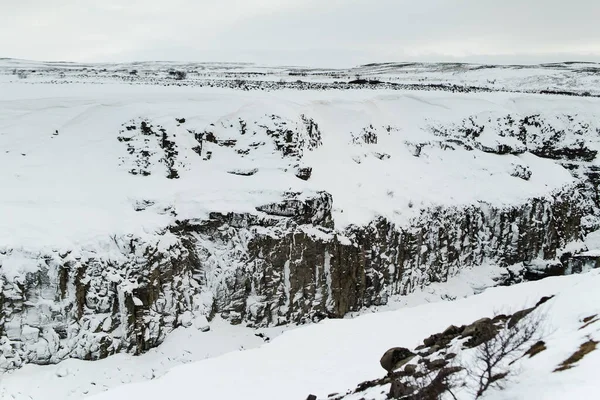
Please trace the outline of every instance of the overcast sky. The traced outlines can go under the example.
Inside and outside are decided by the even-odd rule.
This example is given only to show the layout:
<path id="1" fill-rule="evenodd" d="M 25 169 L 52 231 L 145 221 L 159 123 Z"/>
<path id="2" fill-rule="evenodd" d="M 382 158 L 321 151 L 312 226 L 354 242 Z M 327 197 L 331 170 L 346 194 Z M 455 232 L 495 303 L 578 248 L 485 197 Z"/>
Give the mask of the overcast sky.
<path id="1" fill-rule="evenodd" d="M 0 0 L 0 57 L 46 60 L 95 61 L 171 60 L 184 61 L 236 61 L 302 65 L 347 66 L 370 62 L 419 60 L 527 63 L 573 60 L 600 61 L 600 0 Z"/>

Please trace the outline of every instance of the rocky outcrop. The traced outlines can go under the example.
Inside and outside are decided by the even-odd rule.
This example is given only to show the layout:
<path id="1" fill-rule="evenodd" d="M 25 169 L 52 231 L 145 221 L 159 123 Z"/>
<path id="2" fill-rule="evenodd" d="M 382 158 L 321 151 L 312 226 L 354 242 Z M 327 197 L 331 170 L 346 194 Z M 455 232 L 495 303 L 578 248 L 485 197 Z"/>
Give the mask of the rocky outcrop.
<path id="1" fill-rule="evenodd" d="M 543 116 L 539 114 L 523 115 L 509 114 L 505 116 L 494 116 L 478 115 L 469 117 L 456 124 L 430 127 L 431 131 L 438 136 L 450 139 L 454 144 L 462 146 L 468 149 L 478 149 L 488 153 L 492 153 L 501 155 L 510 154 L 516 155 L 529 152 L 543 158 L 549 158 L 554 160 L 577 161 L 589 162 L 595 159 L 597 151 L 589 146 L 586 140 L 588 135 L 600 133 L 600 128 L 591 126 L 590 122 L 577 115 L 563 115 Z"/>
<path id="2" fill-rule="evenodd" d="M 408 227 L 399 227 L 382 218 L 364 227 L 356 227 L 340 232 L 321 226 L 297 223 L 293 212 L 277 219 L 266 216 L 262 218 L 249 215 L 213 215 L 213 220 L 190 227 L 196 243 L 204 277 L 201 285 L 209 287 L 209 293 L 214 293 L 215 310 L 235 323 L 243 322 L 258 326 L 291 322 L 301 323 L 326 317 L 339 317 L 363 307 L 385 304 L 389 295 L 409 293 L 432 282 L 443 282 L 461 269 L 482 264 L 487 261 L 509 265 L 540 259 L 555 262 L 566 244 L 581 237 L 581 219 L 589 206 L 579 188 L 575 186 L 547 198 L 534 199 L 526 205 L 502 208 L 487 207 L 443 208 L 426 211 Z M 287 203 L 283 202 L 280 207 L 285 208 Z"/>
<path id="3" fill-rule="evenodd" d="M 328 399 L 339 400 L 354 398 L 402 399 L 409 400 L 434 399 L 442 398 L 444 394 L 453 394 L 452 390 L 463 389 L 475 393 L 477 399 L 489 388 L 491 383 L 505 380 L 510 374 L 512 364 L 525 357 L 533 357 L 546 349 L 546 343 L 538 339 L 543 335 L 542 314 L 531 314 L 540 306 L 553 297 L 544 297 L 533 307 L 521 310 L 509 315 L 499 314 L 491 318 L 482 318 L 467 325 L 456 326 L 452 325 L 442 332 L 431 335 L 423 340 L 423 344 L 417 347 L 412 351 L 406 348 L 392 348 L 385 352 L 381 360 L 381 365 L 388 372 L 385 377 L 360 383 L 355 389 L 343 394 L 330 395 Z M 483 363 L 490 375 L 480 374 L 479 363 Z M 383 389 L 388 386 L 387 393 Z M 468 350 L 475 349 L 475 353 Z"/>
<path id="4" fill-rule="evenodd" d="M 158 345 L 173 328 L 181 324 L 181 320 L 194 308 L 193 299 L 189 289 L 197 286 L 192 274 L 197 265 L 197 259 L 187 240 L 165 232 L 157 243 L 149 244 L 135 237 L 115 239 L 113 243 L 107 243 L 105 249 L 113 257 L 87 252 L 77 254 L 53 252 L 41 255 L 29 255 L 31 262 L 38 263 L 37 269 L 12 280 L 5 276 L 0 281 L 0 369 L 14 368 L 26 363 L 54 363 L 69 357 L 91 360 L 103 358 L 120 351 L 138 354 Z"/>

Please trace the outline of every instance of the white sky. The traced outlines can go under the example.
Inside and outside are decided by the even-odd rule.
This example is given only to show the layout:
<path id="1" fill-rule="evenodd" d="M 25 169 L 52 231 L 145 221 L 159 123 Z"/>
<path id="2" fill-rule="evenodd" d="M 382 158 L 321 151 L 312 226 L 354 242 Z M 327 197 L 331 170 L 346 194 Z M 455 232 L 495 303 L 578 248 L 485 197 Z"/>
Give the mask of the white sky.
<path id="1" fill-rule="evenodd" d="M 370 62 L 420 60 L 425 61 L 471 61 L 475 62 L 528 63 L 573 60 L 600 61 L 600 0 L 0 0 L 0 57 L 46 60 L 95 61 L 171 60 L 184 61 L 246 61 L 273 64 L 347 66 Z"/>

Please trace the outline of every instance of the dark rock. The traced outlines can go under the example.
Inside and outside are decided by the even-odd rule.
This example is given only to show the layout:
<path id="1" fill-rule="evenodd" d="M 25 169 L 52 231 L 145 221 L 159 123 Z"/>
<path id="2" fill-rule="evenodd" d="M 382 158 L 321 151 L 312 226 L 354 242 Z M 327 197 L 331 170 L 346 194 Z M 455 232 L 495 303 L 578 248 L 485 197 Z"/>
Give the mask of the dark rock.
<path id="1" fill-rule="evenodd" d="M 555 297 L 553 296 L 555 295 L 550 295 L 552 296 L 545 296 L 540 299 L 536 304 L 534 307 L 535 308 L 539 307 L 540 306 Z"/>
<path id="2" fill-rule="evenodd" d="M 415 391 L 414 387 L 400 380 L 392 381 L 390 390 L 389 394 L 389 398 L 394 399 L 399 399 L 411 394 Z"/>
<path id="3" fill-rule="evenodd" d="M 512 328 L 513 327 L 517 324 L 524 318 L 532 312 L 534 311 L 535 307 L 534 307 L 515 312 L 509 319 L 507 324 L 508 328 Z"/>
<path id="4" fill-rule="evenodd" d="M 576 254 L 569 257 L 563 263 L 565 266 L 565 274 L 581 273 L 588 270 L 595 269 L 600 269 L 600 257 L 593 255 Z"/>
<path id="5" fill-rule="evenodd" d="M 527 181 L 531 178 L 532 174 L 532 173 L 531 169 L 527 166 L 519 165 L 515 165 L 513 169 L 510 174 L 511 176 L 520 178 Z"/>
<path id="6" fill-rule="evenodd" d="M 445 355 L 445 359 L 448 360 L 455 358 L 458 355 L 455 353 L 448 353 Z"/>
<path id="7" fill-rule="evenodd" d="M 388 295 L 406 294 L 431 283 L 446 281 L 449 272 L 480 265 L 489 259 L 507 266 L 540 258 L 554 261 L 565 243 L 579 239 L 583 229 L 582 219 L 590 206 L 588 186 L 572 186 L 550 196 L 532 199 L 524 204 L 501 208 L 472 206 L 457 208 L 432 208 L 424 211 L 407 226 L 398 226 L 383 218 L 366 225 L 334 231 L 331 215 L 332 197 L 320 193 L 310 199 L 290 194 L 280 203 L 264 207 L 261 213 L 211 213 L 209 220 L 176 222 L 167 232 L 175 238 L 170 251 L 162 251 L 136 237 L 114 237 L 123 253 L 118 263 L 109 262 L 98 253 L 75 260 L 50 253 L 39 256 L 40 270 L 29 274 L 23 284 L 3 279 L 0 301 L 3 305 L 0 336 L 6 338 L 6 321 L 22 321 L 25 315 L 38 312 L 35 300 L 41 290 L 60 301 L 50 323 L 62 347 L 50 360 L 36 360 L 33 346 L 17 348 L 7 363 L 13 369 L 25 362 L 57 362 L 67 357 L 95 359 L 119 352 L 141 353 L 161 343 L 172 330 L 179 326 L 181 314 L 191 310 L 186 298 L 196 296 L 206 285 L 206 275 L 220 273 L 208 319 L 223 313 L 233 321 L 259 327 L 342 317 L 348 312 L 386 303 Z M 135 300 L 129 292 L 120 297 L 118 285 L 106 276 L 136 279 Z M 107 333 L 87 325 L 89 315 L 110 315 Z M 131 132 L 150 140 L 163 139 L 148 123 Z M 254 293 L 261 301 L 248 308 L 249 293 Z M 441 334 L 433 339 L 430 347 L 448 339 Z M 476 328 L 469 337 L 475 345 L 478 332 Z"/>
<path id="8" fill-rule="evenodd" d="M 440 339 L 441 335 L 439 334 L 436 334 L 432 335 L 423 340 L 423 343 L 425 347 L 430 347 L 432 346 Z"/>
<path id="9" fill-rule="evenodd" d="M 218 143 L 216 144 L 222 147 L 235 147 L 237 143 L 237 140 L 233 139 L 229 139 L 225 140 L 219 140 L 215 143 Z"/>
<path id="10" fill-rule="evenodd" d="M 436 344 L 432 346 L 431 346 L 426 353 L 427 357 L 428 356 L 437 352 L 441 349 L 441 346 L 437 344 Z"/>
<path id="11" fill-rule="evenodd" d="M 307 397 L 307 399 L 305 400 L 317 400 L 317 397 L 315 395 L 311 394 Z"/>
<path id="12" fill-rule="evenodd" d="M 310 179 L 312 172 L 312 168 L 310 167 L 302 167 L 297 170 L 295 176 L 299 178 L 300 179 L 307 181 L 309 179 Z"/>
<path id="13" fill-rule="evenodd" d="M 404 372 L 409 375 L 411 375 L 415 373 L 417 369 L 417 366 L 414 364 L 406 364 L 404 368 Z"/>
<path id="14" fill-rule="evenodd" d="M 382 153 L 374 152 L 373 155 L 380 160 L 385 160 L 391 158 L 391 156 L 390 155 L 386 153 Z"/>
<path id="15" fill-rule="evenodd" d="M 241 176 L 250 176 L 255 175 L 258 171 L 257 167 L 252 169 L 246 170 L 237 169 L 228 171 L 229 174 Z"/>
<path id="16" fill-rule="evenodd" d="M 508 320 L 510 316 L 508 316 L 504 314 L 499 314 L 497 315 L 496 315 L 492 318 L 492 322 L 495 323 L 502 321 L 504 321 Z"/>
<path id="17" fill-rule="evenodd" d="M 437 359 L 426 363 L 427 368 L 431 371 L 439 370 L 440 369 L 446 366 L 449 362 L 444 359 Z"/>
<path id="18" fill-rule="evenodd" d="M 415 354 L 406 348 L 396 347 L 397 348 L 392 348 L 385 352 L 380 361 L 381 366 L 387 371 L 391 372 L 401 367 L 415 357 Z"/>
<path id="19" fill-rule="evenodd" d="M 498 144 L 494 147 L 490 147 L 482 145 L 481 144 L 480 148 L 483 152 L 501 155 L 510 154 L 516 155 L 524 153 L 524 149 L 518 148 L 513 148 L 513 147 L 506 144 Z"/>
<path id="20" fill-rule="evenodd" d="M 293 198 L 287 199 L 280 202 L 257 207 L 256 209 L 269 215 L 285 217 L 291 218 L 299 224 L 305 224 L 322 225 L 330 228 L 332 224 L 331 208 L 333 203 L 332 196 L 326 192 L 320 192 L 314 197 L 301 200 Z"/>
<path id="21" fill-rule="evenodd" d="M 462 333 L 462 337 L 471 337 L 465 344 L 466 348 L 471 348 L 476 347 L 485 342 L 493 338 L 498 332 L 498 328 L 494 324 L 490 318 L 483 318 L 467 326 Z"/>
<path id="22" fill-rule="evenodd" d="M 524 279 L 528 281 L 534 281 L 544 279 L 548 277 L 560 276 L 565 275 L 566 271 L 566 267 L 560 262 L 555 260 L 550 260 L 543 265 L 537 264 L 531 265 L 533 264 L 524 263 L 525 267 Z"/>
<path id="23" fill-rule="evenodd" d="M 549 146 L 545 146 L 537 149 L 531 150 L 532 153 L 539 157 L 548 158 L 557 160 L 562 159 L 591 162 L 595 159 L 597 155 L 597 151 L 586 147 L 562 148 L 558 148 Z"/>
<path id="24" fill-rule="evenodd" d="M 449 327 L 445 329 L 442 333 L 442 336 L 455 336 L 459 335 L 462 331 L 462 329 L 456 326 L 452 325 L 449 326 Z"/>
<path id="25" fill-rule="evenodd" d="M 396 392 L 393 392 L 394 386 L 390 389 L 389 398 L 400 398 L 408 400 L 421 400 L 438 399 L 450 389 L 448 378 L 452 375 L 462 370 L 460 367 L 449 367 L 440 369 L 436 376 L 423 387 L 419 388 L 419 392 L 415 393 L 415 389 L 408 386 L 405 387 L 408 392 L 400 390 L 397 392 L 402 394 L 398 397 Z"/>

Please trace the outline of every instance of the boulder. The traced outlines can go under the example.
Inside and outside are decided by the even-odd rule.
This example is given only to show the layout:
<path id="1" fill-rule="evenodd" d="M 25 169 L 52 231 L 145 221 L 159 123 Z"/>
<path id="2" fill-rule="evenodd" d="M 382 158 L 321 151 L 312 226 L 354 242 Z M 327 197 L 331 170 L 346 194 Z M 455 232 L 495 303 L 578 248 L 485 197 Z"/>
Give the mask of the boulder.
<path id="1" fill-rule="evenodd" d="M 515 326 L 520 321 L 532 312 L 536 308 L 529 308 L 527 309 L 521 310 L 514 313 L 510 318 L 508 322 L 508 328 L 511 328 Z"/>
<path id="2" fill-rule="evenodd" d="M 396 347 L 388 350 L 384 354 L 380 360 L 381 365 L 386 371 L 391 372 L 399 368 L 407 363 L 414 358 L 416 354 L 410 351 L 409 349 L 400 347 Z"/>
<path id="3" fill-rule="evenodd" d="M 483 318 L 467 326 L 462 333 L 462 337 L 471 337 L 465 344 L 466 348 L 471 348 L 476 347 L 485 342 L 493 338 L 497 333 L 498 329 L 490 318 Z"/>
<path id="4" fill-rule="evenodd" d="M 311 178 L 312 172 L 312 168 L 310 167 L 302 167 L 297 169 L 295 176 L 302 180 L 306 181 Z"/>

